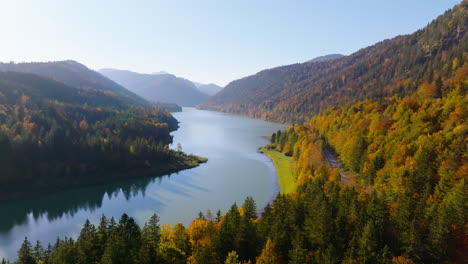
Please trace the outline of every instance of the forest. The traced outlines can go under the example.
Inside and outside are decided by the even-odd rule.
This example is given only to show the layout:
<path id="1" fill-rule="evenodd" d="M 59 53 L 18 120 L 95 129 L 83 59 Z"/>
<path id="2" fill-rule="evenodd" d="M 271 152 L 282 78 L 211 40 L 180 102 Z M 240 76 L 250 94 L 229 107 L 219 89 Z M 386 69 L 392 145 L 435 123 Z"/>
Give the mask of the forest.
<path id="1" fill-rule="evenodd" d="M 64 188 L 106 183 L 125 178 L 149 175 L 161 175 L 196 166 L 205 159 L 170 150 L 167 145 L 172 142 L 172 137 L 168 134 L 178 128 L 177 122 L 168 111 L 150 106 L 128 105 L 118 96 L 94 89 L 79 89 L 38 75 L 15 72 L 0 72 L 0 190 L 2 194 L 0 200 L 6 200 L 25 197 Z"/>

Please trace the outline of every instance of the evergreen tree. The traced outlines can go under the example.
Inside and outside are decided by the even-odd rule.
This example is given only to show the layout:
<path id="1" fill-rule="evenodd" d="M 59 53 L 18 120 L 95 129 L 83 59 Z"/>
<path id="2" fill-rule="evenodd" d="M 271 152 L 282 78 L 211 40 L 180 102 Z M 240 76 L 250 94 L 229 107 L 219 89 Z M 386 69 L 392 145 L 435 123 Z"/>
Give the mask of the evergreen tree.
<path id="1" fill-rule="evenodd" d="M 218 224 L 220 222 L 222 215 L 220 210 L 218 210 L 216 214 L 216 219 L 215 220 Z"/>
<path id="2" fill-rule="evenodd" d="M 255 202 L 252 197 L 247 197 L 242 207 L 243 209 L 243 213 L 241 217 L 240 222 L 238 229 L 238 243 L 237 250 L 241 260 L 249 260 L 254 261 L 257 254 L 257 249 L 259 242 L 253 220 L 256 219 L 256 206 Z"/>
<path id="3" fill-rule="evenodd" d="M 105 216 L 106 215 L 102 215 L 100 222 L 97 228 L 97 241 L 98 246 L 97 251 L 97 256 L 102 256 L 104 252 L 108 236 L 109 236 L 109 222 Z"/>
<path id="4" fill-rule="evenodd" d="M 241 217 L 237 205 L 234 203 L 220 224 L 219 229 L 217 236 L 215 240 L 216 246 L 217 251 L 221 259 L 225 259 L 228 253 L 233 250 L 237 250 L 239 247 L 239 226 L 241 221 Z"/>
<path id="5" fill-rule="evenodd" d="M 97 232 L 95 226 L 91 224 L 91 222 L 87 219 L 84 225 L 76 242 L 76 245 L 78 253 L 77 259 L 77 263 L 82 264 L 90 263 L 94 263 L 100 258 L 99 251 L 99 241 Z"/>
<path id="6" fill-rule="evenodd" d="M 153 214 L 148 221 L 144 226 L 142 230 L 142 244 L 141 248 L 140 257 L 142 259 L 142 263 L 152 263 L 156 262 L 157 258 L 156 250 L 160 242 L 161 235 L 161 231 L 159 223 L 159 217 L 155 214 Z"/>
<path id="7" fill-rule="evenodd" d="M 36 264 L 36 262 L 33 255 L 32 248 L 31 244 L 27 238 L 25 238 L 18 252 L 18 258 L 17 263 L 20 264 Z"/>
<path id="8" fill-rule="evenodd" d="M 159 223 L 159 217 L 157 214 L 153 214 L 150 218 L 148 222 L 146 223 L 145 224 L 142 230 L 142 237 L 145 242 L 151 245 L 151 247 L 156 248 L 160 241 L 161 233 L 161 229 Z"/>
<path id="9" fill-rule="evenodd" d="M 44 262 L 46 261 L 46 254 L 41 242 L 38 240 L 36 243 L 36 244 L 33 249 L 33 254 L 34 258 L 36 261 L 37 262 L 41 261 Z"/>

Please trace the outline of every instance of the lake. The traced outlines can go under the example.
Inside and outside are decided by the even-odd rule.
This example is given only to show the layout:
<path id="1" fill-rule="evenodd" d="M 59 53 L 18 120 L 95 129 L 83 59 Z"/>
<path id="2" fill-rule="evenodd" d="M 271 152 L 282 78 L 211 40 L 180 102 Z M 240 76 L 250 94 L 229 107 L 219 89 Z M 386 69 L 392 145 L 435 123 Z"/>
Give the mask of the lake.
<path id="1" fill-rule="evenodd" d="M 269 143 L 265 137 L 287 126 L 244 117 L 216 112 L 198 110 L 193 108 L 184 108 L 182 112 L 173 114 L 180 123 L 180 128 L 172 134 L 174 138 L 171 147 L 176 148 L 179 142 L 183 151 L 208 158 L 207 163 L 195 168 L 160 177 L 137 179 L 101 186 L 97 186 L 63 191 L 27 200 L 16 201 L 0 204 L 0 258 L 16 259 L 16 252 L 26 236 L 34 245 L 36 240 L 41 240 L 46 245 L 55 241 L 57 237 L 76 237 L 85 221 L 89 219 L 96 224 L 102 215 L 118 218 L 125 212 L 141 225 L 155 212 L 160 216 L 161 224 L 173 224 L 180 222 L 187 226 L 201 212 L 211 209 L 214 215 L 219 208 L 224 214 L 235 201 L 240 206 L 248 195 L 255 199 L 258 209 L 263 208 L 279 192 L 274 168 L 268 157 L 257 152 L 258 148 Z"/>

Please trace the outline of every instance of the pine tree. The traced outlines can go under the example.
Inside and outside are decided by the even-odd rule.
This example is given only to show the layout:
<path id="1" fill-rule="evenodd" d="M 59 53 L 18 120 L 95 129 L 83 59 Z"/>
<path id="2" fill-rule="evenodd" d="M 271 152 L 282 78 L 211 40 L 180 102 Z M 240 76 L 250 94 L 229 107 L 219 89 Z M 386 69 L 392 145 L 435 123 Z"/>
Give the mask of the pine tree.
<path id="1" fill-rule="evenodd" d="M 142 263 L 153 263 L 157 261 L 157 256 L 156 251 L 159 245 L 161 236 L 161 229 L 159 223 L 159 217 L 155 214 L 153 214 L 148 221 L 144 226 L 142 230 L 142 243 L 141 247 L 140 256 Z"/>
<path id="2" fill-rule="evenodd" d="M 160 241 L 161 233 L 161 229 L 159 223 L 159 218 L 157 214 L 153 214 L 150 218 L 148 222 L 146 223 L 145 224 L 142 230 L 142 237 L 145 242 L 151 245 L 151 247 L 156 248 Z"/>
<path id="3" fill-rule="evenodd" d="M 98 235 L 95 226 L 91 224 L 91 222 L 87 219 L 81 231 L 76 243 L 78 253 L 77 262 L 81 264 L 91 263 L 95 263 L 98 259 L 100 255 L 98 255 L 99 253 Z"/>
<path id="4" fill-rule="evenodd" d="M 45 252 L 43 247 L 40 241 L 38 240 L 36 243 L 35 247 L 34 245 L 33 254 L 34 258 L 36 261 L 37 262 L 41 261 L 45 262 L 46 258 L 45 256 Z"/>
<path id="5" fill-rule="evenodd" d="M 97 228 L 97 242 L 98 246 L 97 253 L 98 256 L 102 256 L 104 252 L 106 245 L 107 239 L 109 235 L 109 222 L 106 217 L 102 215 L 100 222 Z"/>
<path id="6" fill-rule="evenodd" d="M 25 238 L 18 252 L 18 258 L 17 263 L 20 264 L 36 264 L 36 262 L 33 255 L 32 248 L 31 244 L 27 238 Z"/>
<path id="7" fill-rule="evenodd" d="M 217 236 L 215 240 L 217 251 L 222 260 L 224 259 L 230 251 L 238 249 L 239 245 L 239 226 L 241 221 L 241 217 L 238 208 L 236 204 L 233 204 L 221 223 L 220 222 L 219 230 Z"/>
<path id="8" fill-rule="evenodd" d="M 216 214 L 216 218 L 215 221 L 219 223 L 221 219 L 222 215 L 220 210 L 218 210 Z"/>

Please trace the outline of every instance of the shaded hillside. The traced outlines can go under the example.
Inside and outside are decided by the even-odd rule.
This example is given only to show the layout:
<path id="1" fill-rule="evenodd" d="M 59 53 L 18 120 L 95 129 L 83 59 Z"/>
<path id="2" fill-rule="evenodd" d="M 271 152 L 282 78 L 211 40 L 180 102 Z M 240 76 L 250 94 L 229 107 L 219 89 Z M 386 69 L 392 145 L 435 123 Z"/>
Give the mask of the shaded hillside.
<path id="1" fill-rule="evenodd" d="M 170 112 L 182 112 L 182 107 L 178 105 L 173 103 L 157 102 L 153 104 L 155 105 L 154 106 L 167 110 Z"/>
<path id="2" fill-rule="evenodd" d="M 123 86 L 150 101 L 155 101 L 173 103 L 183 106 L 194 106 L 203 103 L 209 96 L 199 91 L 192 82 L 175 76 L 170 74 L 142 74 L 129 71 L 112 69 L 102 69 L 99 72 Z"/>
<path id="3" fill-rule="evenodd" d="M 68 61 L 46 62 L 18 63 L 0 63 L 0 71 L 10 71 L 32 73 L 47 77 L 84 90 L 97 90 L 113 96 L 125 103 L 136 105 L 147 105 L 147 102 L 135 94 L 98 73 L 75 61 L 67 60 Z"/>
<path id="4" fill-rule="evenodd" d="M 0 201 L 43 193 L 70 187 L 106 183 L 126 178 L 148 175 L 155 176 L 195 166 L 198 162 L 198 158 L 169 150 L 168 145 L 173 141 L 169 133 L 178 128 L 178 122 L 168 111 L 148 106 L 140 107 L 125 105 L 113 93 L 109 94 L 95 89 L 79 89 L 54 80 L 33 74 L 14 72 L 0 72 L 0 194 Z"/>
<path id="5" fill-rule="evenodd" d="M 263 71 L 251 76 L 232 82 L 221 91 L 206 102 L 199 108 L 245 114 L 254 117 L 282 121 L 289 121 L 300 122 L 332 105 L 347 105 L 365 98 L 381 98 L 388 95 L 397 94 L 402 96 L 410 94 L 424 81 L 431 81 L 441 75 L 446 75 L 463 60 L 468 48 L 467 23 L 467 1 L 464 1 L 455 8 L 446 12 L 424 28 L 410 35 L 400 36 L 376 44 L 345 57 L 330 61 L 304 63 L 280 67 Z"/>

